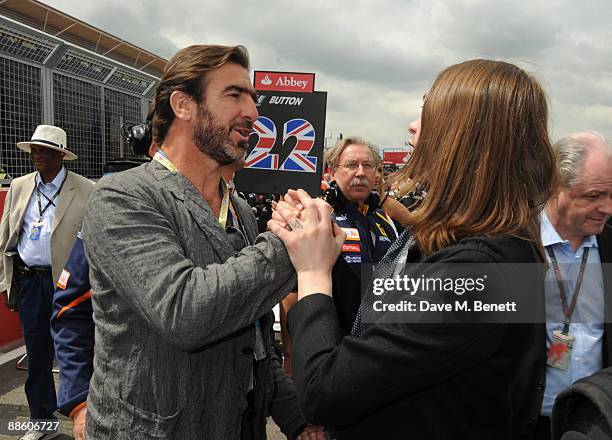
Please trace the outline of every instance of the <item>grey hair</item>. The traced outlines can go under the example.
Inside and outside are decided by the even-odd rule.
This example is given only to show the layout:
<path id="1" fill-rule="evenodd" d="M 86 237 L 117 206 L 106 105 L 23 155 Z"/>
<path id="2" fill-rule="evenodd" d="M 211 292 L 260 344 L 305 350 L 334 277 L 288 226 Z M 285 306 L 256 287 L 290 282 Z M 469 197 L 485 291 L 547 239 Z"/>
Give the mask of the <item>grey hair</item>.
<path id="1" fill-rule="evenodd" d="M 350 145 L 363 145 L 369 148 L 372 155 L 374 168 L 378 168 L 381 163 L 381 157 L 378 149 L 375 145 L 360 137 L 354 136 L 349 136 L 337 142 L 336 145 L 328 150 L 325 155 L 325 161 L 328 167 L 333 169 L 337 168 L 339 159 L 343 151 Z"/>
<path id="2" fill-rule="evenodd" d="M 560 178 L 561 187 L 568 188 L 578 183 L 578 175 L 588 153 L 595 149 L 599 149 L 604 152 L 608 159 L 612 161 L 612 144 L 599 132 L 589 130 L 572 134 L 563 138 L 556 142 L 553 146 L 557 160 Z M 593 138 L 597 139 L 594 142 Z"/>

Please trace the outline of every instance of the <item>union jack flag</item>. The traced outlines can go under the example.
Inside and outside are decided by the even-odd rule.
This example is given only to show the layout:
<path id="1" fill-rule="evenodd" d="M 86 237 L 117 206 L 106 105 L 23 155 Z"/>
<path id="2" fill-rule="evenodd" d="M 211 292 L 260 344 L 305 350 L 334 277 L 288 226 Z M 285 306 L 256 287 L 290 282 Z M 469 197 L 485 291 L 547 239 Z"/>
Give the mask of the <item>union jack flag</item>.
<path id="1" fill-rule="evenodd" d="M 253 134 L 258 135 L 258 141 L 255 147 L 246 159 L 246 163 L 245 168 L 266 169 L 276 170 L 278 167 L 278 154 L 269 154 L 275 143 L 277 134 L 276 127 L 272 120 L 264 116 L 260 116 L 255 122 L 253 126 Z"/>
<path id="2" fill-rule="evenodd" d="M 295 136 L 297 140 L 296 145 L 290 154 L 281 166 L 281 170 L 313 173 L 316 172 L 317 164 L 317 156 L 307 156 L 314 144 L 316 136 L 315 130 L 311 123 L 303 119 L 294 119 L 285 123 L 283 131 L 283 146 L 289 137 Z"/>

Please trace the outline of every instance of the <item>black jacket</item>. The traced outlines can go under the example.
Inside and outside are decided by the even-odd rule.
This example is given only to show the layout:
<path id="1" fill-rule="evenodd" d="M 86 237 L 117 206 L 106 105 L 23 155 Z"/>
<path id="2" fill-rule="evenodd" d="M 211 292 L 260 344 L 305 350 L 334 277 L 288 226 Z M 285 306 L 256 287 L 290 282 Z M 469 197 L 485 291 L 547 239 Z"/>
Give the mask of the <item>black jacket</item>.
<path id="1" fill-rule="evenodd" d="M 581 379 L 576 382 L 557 397 L 553 411 L 552 432 L 552 439 L 566 439 L 565 432 L 578 432 L 584 434 L 588 440 L 609 440 L 612 436 L 612 367 L 600 371 L 590 376 Z"/>
<path id="2" fill-rule="evenodd" d="M 367 274 L 371 271 L 373 264 L 380 261 L 397 237 L 397 233 L 391 220 L 379 206 L 380 200 L 377 192 L 372 192 L 366 201 L 363 210 L 359 209 L 358 203 L 347 200 L 341 191 L 336 187 L 333 205 L 332 220 L 347 232 L 347 236 L 342 252 L 335 265 L 332 272 L 333 286 L 333 296 L 338 314 L 339 322 L 345 334 L 350 334 L 361 300 L 362 292 L 367 286 L 362 283 L 362 278 L 367 279 Z M 352 238 L 348 233 L 353 230 Z M 358 237 L 353 233 L 357 232 Z"/>
<path id="3" fill-rule="evenodd" d="M 612 227 L 607 224 L 604 228 L 603 232 L 597 236 L 598 248 L 601 262 L 605 296 L 605 312 L 604 333 L 603 354 L 602 359 L 604 368 L 612 366 L 612 276 L 612 261 Z"/>
<path id="4" fill-rule="evenodd" d="M 371 324 L 364 327 L 361 338 L 343 337 L 333 300 L 327 296 L 316 294 L 301 300 L 289 312 L 289 327 L 294 343 L 293 365 L 296 383 L 306 417 L 314 423 L 336 426 L 338 439 L 406 438 L 417 439 L 531 439 L 541 406 L 545 376 L 545 327 L 542 321 L 535 324 L 493 324 L 473 323 L 451 324 Z M 529 242 L 509 237 L 465 239 L 419 261 L 426 263 L 538 263 L 538 258 Z M 537 270 L 527 283 L 534 307 L 544 310 L 543 270 Z M 402 272 L 416 278 L 421 275 L 410 270 L 418 265 L 407 264 Z"/>
<path id="5" fill-rule="evenodd" d="M 274 321 L 274 313 L 270 311 L 259 320 L 263 337 L 268 336 L 266 343 L 267 358 L 254 363 L 254 373 L 255 389 L 249 396 L 249 408 L 242 421 L 241 434 L 241 440 L 262 440 L 267 438 L 266 429 L 268 415 L 272 418 L 287 438 L 292 439 L 298 436 L 306 425 L 297 397 L 294 383 L 284 372 L 280 356 L 275 347 L 275 339 L 273 327 Z M 240 207 L 240 211 L 244 214 L 241 218 L 251 242 L 255 242 L 257 233 L 256 220 L 248 204 L 236 196 L 233 201 Z M 249 346 L 243 350 L 243 354 L 248 354 L 253 352 Z M 240 250 L 241 244 L 235 246 Z"/>

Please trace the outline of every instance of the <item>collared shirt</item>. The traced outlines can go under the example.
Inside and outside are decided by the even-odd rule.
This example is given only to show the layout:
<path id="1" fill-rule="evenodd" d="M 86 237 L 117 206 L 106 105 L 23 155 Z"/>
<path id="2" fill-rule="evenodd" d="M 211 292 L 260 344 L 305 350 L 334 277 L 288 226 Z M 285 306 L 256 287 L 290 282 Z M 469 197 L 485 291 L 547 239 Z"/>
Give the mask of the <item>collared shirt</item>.
<path id="1" fill-rule="evenodd" d="M 27 266 L 51 266 L 51 252 L 50 245 L 52 226 L 55 212 L 61 196 L 60 193 L 46 209 L 45 208 L 49 202 L 53 197 L 60 188 L 67 174 L 66 168 L 62 166 L 61 170 L 53 180 L 49 183 L 45 184 L 42 180 L 39 173 L 36 174 L 35 190 L 32 193 L 26 209 L 18 244 L 18 252 L 20 257 Z M 30 234 L 34 224 L 40 220 L 42 223 L 39 240 L 30 240 Z M 41 192 L 40 199 L 41 206 L 44 211 L 41 219 L 36 193 L 36 189 Z"/>
<path id="2" fill-rule="evenodd" d="M 546 383 L 541 415 L 551 416 L 554 401 L 558 394 L 580 379 L 599 371 L 602 367 L 602 353 L 604 310 L 604 298 L 603 279 L 596 236 L 587 236 L 574 253 L 570 242 L 561 238 L 544 212 L 541 224 L 541 235 L 544 247 L 551 247 L 558 262 L 562 278 L 565 282 L 565 287 L 568 304 L 571 303 L 584 251 L 589 247 L 589 252 L 583 280 L 576 306 L 572 316 L 572 321 L 569 334 L 575 337 L 568 368 L 564 370 L 547 366 Z M 545 292 L 546 296 L 547 336 L 547 352 L 550 346 L 553 331 L 563 329 L 564 316 L 561 303 L 559 287 L 552 266 L 549 266 L 546 277 Z M 547 260 L 550 264 L 550 257 L 546 251 Z"/>

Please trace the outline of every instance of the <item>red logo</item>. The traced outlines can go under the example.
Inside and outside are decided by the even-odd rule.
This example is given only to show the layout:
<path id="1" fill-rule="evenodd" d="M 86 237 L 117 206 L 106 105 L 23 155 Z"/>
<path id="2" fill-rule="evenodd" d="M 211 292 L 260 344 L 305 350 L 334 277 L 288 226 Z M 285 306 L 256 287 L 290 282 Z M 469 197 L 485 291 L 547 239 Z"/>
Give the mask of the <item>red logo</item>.
<path id="1" fill-rule="evenodd" d="M 260 71 L 255 71 L 254 84 L 255 89 L 259 91 L 284 91 L 293 92 L 312 93 L 314 90 L 315 73 L 272 72 Z"/>
<path id="2" fill-rule="evenodd" d="M 346 243 L 344 245 L 343 243 L 342 250 L 344 252 L 355 252 L 359 253 L 360 251 L 360 244 L 356 244 Z"/>
<path id="3" fill-rule="evenodd" d="M 58 280 L 56 285 L 60 288 L 65 290 L 67 286 L 68 281 L 71 274 L 65 269 L 64 269 L 61 274 Z"/>
<path id="4" fill-rule="evenodd" d="M 552 358 L 554 362 L 558 362 L 560 361 L 563 354 L 568 352 L 567 346 L 563 343 L 553 343 L 550 347 L 548 355 L 548 358 Z"/>

